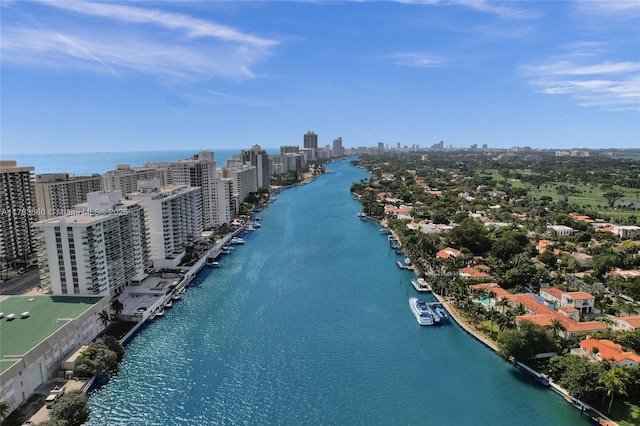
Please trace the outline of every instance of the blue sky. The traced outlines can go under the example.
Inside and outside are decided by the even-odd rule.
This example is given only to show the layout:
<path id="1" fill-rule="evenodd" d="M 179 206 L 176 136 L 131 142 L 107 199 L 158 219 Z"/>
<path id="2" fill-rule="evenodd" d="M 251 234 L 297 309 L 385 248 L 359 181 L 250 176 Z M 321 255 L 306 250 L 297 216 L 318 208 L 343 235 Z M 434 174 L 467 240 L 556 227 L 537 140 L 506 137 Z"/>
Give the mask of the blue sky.
<path id="1" fill-rule="evenodd" d="M 203 2 L 165 1 L 95 2 L 73 1 L 1 1 L 1 153 L 247 148 L 255 144 L 267 147 L 302 145 L 304 132 L 314 129 L 322 146 L 341 136 L 346 147 L 372 146 L 380 142 L 427 147 L 441 140 L 454 147 L 486 144 L 490 147 L 529 146 L 539 148 L 640 148 L 640 2 L 606 1 L 406 1 L 390 2 Z"/>

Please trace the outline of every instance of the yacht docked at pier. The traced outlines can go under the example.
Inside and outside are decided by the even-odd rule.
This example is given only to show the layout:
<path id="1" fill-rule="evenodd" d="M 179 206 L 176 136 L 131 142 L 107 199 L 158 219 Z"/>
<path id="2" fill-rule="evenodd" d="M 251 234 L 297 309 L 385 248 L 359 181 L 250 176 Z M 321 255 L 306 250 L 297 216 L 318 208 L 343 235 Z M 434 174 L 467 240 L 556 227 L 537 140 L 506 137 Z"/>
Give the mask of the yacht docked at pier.
<path id="1" fill-rule="evenodd" d="M 427 303 L 423 300 L 412 297 L 409 300 L 409 304 L 412 311 L 418 323 L 425 326 L 434 325 L 434 319 L 432 315 L 432 312 Z"/>

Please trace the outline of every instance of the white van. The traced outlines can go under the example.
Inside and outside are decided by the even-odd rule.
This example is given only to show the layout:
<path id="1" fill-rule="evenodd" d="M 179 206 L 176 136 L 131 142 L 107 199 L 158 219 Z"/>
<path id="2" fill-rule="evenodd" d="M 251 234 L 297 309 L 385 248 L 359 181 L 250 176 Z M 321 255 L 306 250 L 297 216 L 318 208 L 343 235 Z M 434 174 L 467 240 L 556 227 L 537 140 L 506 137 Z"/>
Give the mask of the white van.
<path id="1" fill-rule="evenodd" d="M 47 409 L 51 409 L 56 402 L 58 398 L 58 395 L 56 394 L 49 394 L 45 400 L 45 405 Z"/>

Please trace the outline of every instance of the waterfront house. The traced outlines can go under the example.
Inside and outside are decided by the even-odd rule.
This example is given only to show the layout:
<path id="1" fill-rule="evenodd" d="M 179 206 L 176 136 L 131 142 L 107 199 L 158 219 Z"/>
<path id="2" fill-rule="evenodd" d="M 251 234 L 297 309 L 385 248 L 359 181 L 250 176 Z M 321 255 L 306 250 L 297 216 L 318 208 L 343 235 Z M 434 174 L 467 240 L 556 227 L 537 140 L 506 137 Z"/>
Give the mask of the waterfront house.
<path id="1" fill-rule="evenodd" d="M 614 328 L 631 331 L 635 330 L 640 329 L 640 315 L 634 315 L 636 316 L 616 317 L 612 318 L 615 324 Z"/>
<path id="2" fill-rule="evenodd" d="M 546 300 L 558 306 L 570 306 L 579 310 L 581 314 L 591 313 L 594 311 L 595 303 L 595 297 L 589 293 L 585 292 L 566 292 L 554 287 L 548 287 L 540 290 L 540 296 Z"/>
<path id="3" fill-rule="evenodd" d="M 485 265 L 478 265 L 476 266 L 462 268 L 458 270 L 460 277 L 467 278 L 490 278 L 491 276 L 481 266 Z"/>
<path id="4" fill-rule="evenodd" d="M 545 327 L 551 326 L 555 319 L 561 322 L 565 330 L 560 332 L 561 336 L 567 339 L 579 332 L 600 331 L 608 330 L 608 326 L 604 322 L 596 321 L 592 321 L 580 322 L 575 319 L 575 311 L 570 310 L 556 310 L 540 301 L 532 294 L 518 294 L 505 296 L 514 304 L 519 304 L 525 307 L 527 314 L 516 317 L 516 323 L 526 320 Z"/>
<path id="5" fill-rule="evenodd" d="M 622 350 L 622 346 L 609 340 L 600 340 L 589 337 L 580 342 L 579 348 L 571 350 L 571 353 L 588 358 L 593 362 L 606 361 L 612 366 L 616 367 L 631 366 L 636 367 L 640 362 L 640 356 L 634 352 L 626 352 Z"/>
<path id="6" fill-rule="evenodd" d="M 449 247 L 443 248 L 445 249 L 440 250 L 436 253 L 436 257 L 439 258 L 443 259 L 447 259 L 450 257 L 459 257 L 463 255 L 462 252 L 456 249 Z"/>

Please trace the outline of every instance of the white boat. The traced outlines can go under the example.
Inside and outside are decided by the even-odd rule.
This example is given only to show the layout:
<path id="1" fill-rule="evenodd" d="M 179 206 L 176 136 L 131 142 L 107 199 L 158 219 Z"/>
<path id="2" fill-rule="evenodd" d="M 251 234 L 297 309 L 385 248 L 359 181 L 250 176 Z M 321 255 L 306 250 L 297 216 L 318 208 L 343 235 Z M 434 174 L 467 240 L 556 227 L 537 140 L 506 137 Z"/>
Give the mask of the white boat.
<path id="1" fill-rule="evenodd" d="M 429 308 L 427 304 L 423 300 L 411 297 L 413 298 L 409 298 L 409 304 L 412 311 L 418 323 L 426 326 L 434 324 L 434 320 L 432 316 Z"/>
<path id="2" fill-rule="evenodd" d="M 421 292 L 431 292 L 432 290 L 430 286 L 426 281 L 424 278 L 413 278 L 412 277 L 411 282 L 416 291 Z"/>
<path id="3" fill-rule="evenodd" d="M 245 240 L 241 238 L 237 237 L 233 237 L 230 242 L 232 244 L 244 244 L 245 242 Z"/>
<path id="4" fill-rule="evenodd" d="M 410 258 L 406 257 L 404 261 L 407 266 L 411 265 L 411 261 Z"/>
<path id="5" fill-rule="evenodd" d="M 162 309 L 156 313 L 156 317 L 163 317 L 165 313 L 164 310 L 165 309 Z"/>
<path id="6" fill-rule="evenodd" d="M 437 306 L 435 309 L 435 313 L 439 316 L 441 320 L 444 319 L 448 318 L 446 309 L 445 308 L 441 306 Z"/>
<path id="7" fill-rule="evenodd" d="M 177 301 L 181 300 L 181 295 L 179 294 L 175 294 L 172 298 L 173 301 Z"/>
<path id="8" fill-rule="evenodd" d="M 222 264 L 220 262 L 214 261 L 211 261 L 207 262 L 207 265 L 215 268 L 222 268 Z"/>
<path id="9" fill-rule="evenodd" d="M 173 304 L 172 300 L 170 300 L 163 306 L 168 309 L 168 308 L 172 308 Z"/>
<path id="10" fill-rule="evenodd" d="M 388 229 L 383 227 L 379 229 L 380 234 L 387 235 L 391 234 L 391 231 Z"/>

